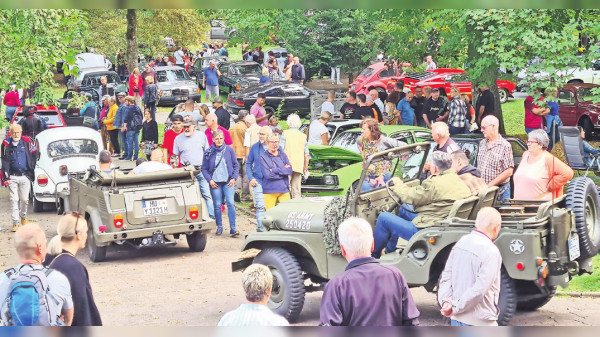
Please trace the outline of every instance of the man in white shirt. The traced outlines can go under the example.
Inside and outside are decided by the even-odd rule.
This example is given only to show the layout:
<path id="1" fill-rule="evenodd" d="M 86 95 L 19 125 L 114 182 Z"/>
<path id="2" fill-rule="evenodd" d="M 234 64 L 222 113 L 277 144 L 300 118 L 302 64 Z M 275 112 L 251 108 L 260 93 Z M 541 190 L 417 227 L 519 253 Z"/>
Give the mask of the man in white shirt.
<path id="1" fill-rule="evenodd" d="M 185 69 L 184 58 L 184 53 L 181 46 L 179 46 L 177 50 L 174 54 L 176 66 L 179 66 Z"/>
<path id="2" fill-rule="evenodd" d="M 335 112 L 335 108 L 333 103 L 335 99 L 335 92 L 332 90 L 328 92 L 328 97 L 327 101 L 324 102 L 321 107 L 321 113 L 325 112 L 325 111 L 329 112 L 333 114 Z"/>
<path id="3" fill-rule="evenodd" d="M 147 161 L 137 166 L 131 170 L 128 174 L 130 175 L 146 173 L 159 171 L 164 170 L 172 169 L 171 166 L 162 162 L 162 158 L 163 154 L 161 149 L 156 149 L 151 152 L 150 161 Z"/>
<path id="4" fill-rule="evenodd" d="M 331 112 L 324 111 L 326 112 L 322 112 L 320 118 L 311 122 L 309 126 L 308 144 L 324 145 L 328 145 L 329 131 L 326 125 L 332 118 Z"/>
<path id="5" fill-rule="evenodd" d="M 426 58 L 426 64 L 427 62 L 426 70 L 433 70 L 437 69 L 437 66 L 435 62 L 433 62 L 432 57 L 431 55 L 427 55 Z"/>

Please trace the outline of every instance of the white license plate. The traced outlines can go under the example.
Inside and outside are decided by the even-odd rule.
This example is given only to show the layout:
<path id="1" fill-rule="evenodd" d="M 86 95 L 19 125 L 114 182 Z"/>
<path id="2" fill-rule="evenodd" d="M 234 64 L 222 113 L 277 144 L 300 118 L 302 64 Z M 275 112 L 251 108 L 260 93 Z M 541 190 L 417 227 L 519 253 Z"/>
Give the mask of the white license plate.
<path id="1" fill-rule="evenodd" d="M 168 212 L 167 199 L 157 199 L 155 200 L 148 200 L 142 201 L 143 213 L 144 216 L 159 215 L 168 214 Z"/>
<path id="2" fill-rule="evenodd" d="M 578 258 L 580 257 L 580 251 L 579 238 L 577 234 L 576 233 L 571 235 L 568 241 L 570 260 L 573 261 Z"/>

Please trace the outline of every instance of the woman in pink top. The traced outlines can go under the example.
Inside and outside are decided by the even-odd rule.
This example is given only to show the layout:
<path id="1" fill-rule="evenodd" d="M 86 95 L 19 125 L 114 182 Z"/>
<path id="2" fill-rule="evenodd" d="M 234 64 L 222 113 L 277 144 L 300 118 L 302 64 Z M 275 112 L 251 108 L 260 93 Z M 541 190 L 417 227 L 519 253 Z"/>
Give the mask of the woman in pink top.
<path id="1" fill-rule="evenodd" d="M 133 96 L 137 105 L 141 107 L 141 98 L 143 95 L 143 86 L 144 82 L 140 74 L 140 70 L 137 68 L 135 68 L 129 78 L 129 96 Z"/>
<path id="2" fill-rule="evenodd" d="M 570 167 L 547 151 L 549 140 L 547 133 L 543 129 L 538 129 L 528 133 L 528 151 L 524 152 L 522 159 L 513 177 L 515 185 L 514 192 L 514 199 L 521 200 L 549 200 L 563 195 L 563 187 L 573 176 L 574 172 Z"/>

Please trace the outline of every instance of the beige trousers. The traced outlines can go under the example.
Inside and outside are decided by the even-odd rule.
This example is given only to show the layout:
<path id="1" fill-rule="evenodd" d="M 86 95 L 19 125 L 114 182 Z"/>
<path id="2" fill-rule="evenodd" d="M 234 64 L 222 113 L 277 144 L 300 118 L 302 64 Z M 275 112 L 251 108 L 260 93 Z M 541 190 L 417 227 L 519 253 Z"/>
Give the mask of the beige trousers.
<path id="1" fill-rule="evenodd" d="M 301 196 L 301 190 L 302 174 L 294 171 L 290 177 L 290 184 L 291 198 L 300 198 Z"/>

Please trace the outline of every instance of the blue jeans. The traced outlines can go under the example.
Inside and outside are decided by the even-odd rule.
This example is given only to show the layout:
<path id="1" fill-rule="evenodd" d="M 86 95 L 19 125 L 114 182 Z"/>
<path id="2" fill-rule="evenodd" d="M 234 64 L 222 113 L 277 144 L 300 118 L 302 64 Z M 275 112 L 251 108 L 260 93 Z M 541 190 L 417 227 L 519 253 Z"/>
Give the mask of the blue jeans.
<path id="1" fill-rule="evenodd" d="M 200 174 L 196 175 L 197 180 L 198 180 L 201 193 L 202 196 L 206 203 L 207 208 L 208 212 L 210 218 L 215 219 L 214 207 L 213 202 L 211 191 L 210 192 L 211 189 L 208 183 L 202 174 L 201 172 Z"/>
<path id="2" fill-rule="evenodd" d="M 459 321 L 458 321 L 451 319 L 451 326 L 472 326 L 467 324 L 466 324 Z"/>
<path id="3" fill-rule="evenodd" d="M 119 131 L 121 143 L 122 146 L 121 147 L 122 153 L 124 157 L 126 156 L 128 147 L 127 144 L 126 136 L 126 132 L 123 132 Z"/>
<path id="4" fill-rule="evenodd" d="M 370 185 L 368 176 L 363 182 L 361 191 L 364 192 L 377 188 Z M 390 180 L 391 178 L 392 177 L 390 172 L 388 172 L 384 174 L 384 182 L 386 182 Z"/>
<path id="5" fill-rule="evenodd" d="M 378 259 L 381 255 L 381 251 L 385 246 L 387 254 L 388 253 L 395 251 L 398 239 L 400 237 L 406 240 L 410 240 L 411 237 L 420 230 L 411 221 L 418 216 L 418 213 L 414 213 L 407 209 L 413 209 L 410 207 L 404 207 L 407 205 L 403 205 L 399 210 L 397 215 L 387 212 L 382 213 L 378 216 L 374 233 L 375 247 L 372 256 Z"/>
<path id="6" fill-rule="evenodd" d="M 14 114 L 16 110 L 16 107 L 12 106 L 6 106 L 5 112 L 6 118 L 9 122 L 11 121 Z"/>
<path id="7" fill-rule="evenodd" d="M 505 199 L 510 199 L 511 195 L 510 194 L 511 190 L 511 186 L 510 182 L 506 183 L 508 184 L 506 191 L 505 191 L 500 200 L 501 201 Z"/>
<path id="8" fill-rule="evenodd" d="M 421 120 L 417 122 L 417 124 L 419 127 L 423 127 L 427 128 L 427 125 L 424 120 Z"/>
<path id="9" fill-rule="evenodd" d="M 253 193 L 254 205 L 256 210 L 257 228 L 262 228 L 262 223 L 261 219 L 264 214 L 266 211 L 263 194 L 263 189 L 261 184 L 257 184 L 257 186 L 253 188 Z"/>
<path id="10" fill-rule="evenodd" d="M 210 188 L 210 193 L 212 197 L 214 204 L 214 212 L 216 223 L 218 228 L 222 228 L 222 213 L 221 208 L 224 196 L 226 201 L 230 228 L 230 234 L 235 233 L 236 229 L 235 221 L 236 217 L 234 202 L 235 186 L 229 187 L 226 182 L 217 182 L 218 188 Z"/>
<path id="11" fill-rule="evenodd" d="M 465 127 L 457 127 L 450 125 L 449 126 L 449 131 L 450 135 L 460 134 L 464 134 L 465 132 Z"/>
<path id="12" fill-rule="evenodd" d="M 139 152 L 139 130 L 137 131 L 133 131 L 127 130 L 126 133 L 126 143 L 127 145 L 125 157 L 126 160 L 137 160 Z M 132 155 L 132 151 L 133 153 L 133 158 Z"/>

